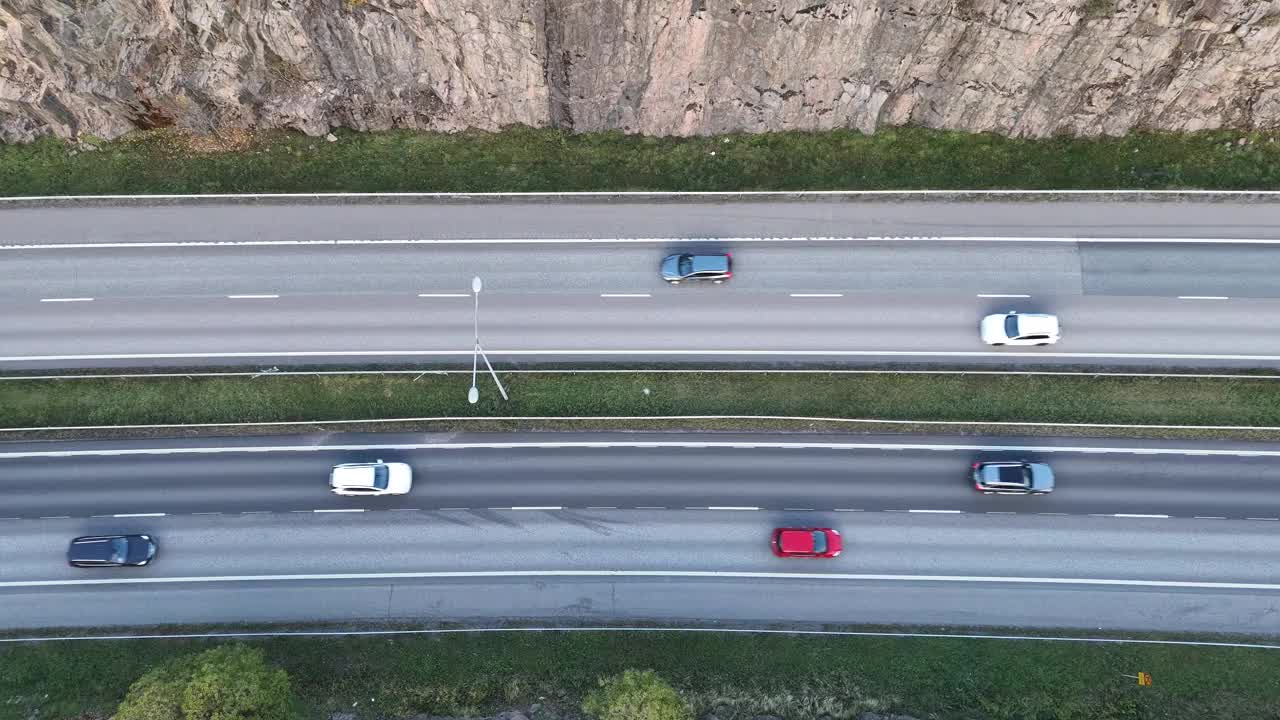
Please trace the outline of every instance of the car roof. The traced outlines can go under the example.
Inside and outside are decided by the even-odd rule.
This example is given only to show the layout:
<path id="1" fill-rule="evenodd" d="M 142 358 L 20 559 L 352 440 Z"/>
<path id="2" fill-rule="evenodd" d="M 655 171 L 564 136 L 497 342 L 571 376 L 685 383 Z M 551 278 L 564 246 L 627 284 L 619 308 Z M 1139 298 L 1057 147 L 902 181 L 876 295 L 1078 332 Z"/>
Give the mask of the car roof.
<path id="1" fill-rule="evenodd" d="M 374 487 L 375 469 L 381 464 L 367 464 L 338 466 L 334 468 L 335 480 L 345 486 L 351 486 Z"/>
<path id="2" fill-rule="evenodd" d="M 692 258 L 692 268 L 693 272 L 724 272 L 728 271 L 729 265 L 728 257 L 724 255 L 694 255 Z"/>
<path id="3" fill-rule="evenodd" d="M 813 553 L 815 548 L 814 537 L 814 531 L 801 529 L 782 529 L 779 534 L 779 548 L 786 553 Z"/>
<path id="4" fill-rule="evenodd" d="M 1057 331 L 1057 320 L 1055 316 L 1040 314 L 1018 314 L 1018 323 L 1019 333 L 1023 335 L 1044 334 L 1051 334 Z"/>

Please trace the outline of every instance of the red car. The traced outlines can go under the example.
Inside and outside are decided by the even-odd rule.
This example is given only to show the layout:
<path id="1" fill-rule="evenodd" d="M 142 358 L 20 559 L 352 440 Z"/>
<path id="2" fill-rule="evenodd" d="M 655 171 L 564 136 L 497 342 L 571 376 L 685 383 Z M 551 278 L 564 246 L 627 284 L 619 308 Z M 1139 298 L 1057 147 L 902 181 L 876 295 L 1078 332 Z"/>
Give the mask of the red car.
<path id="1" fill-rule="evenodd" d="M 771 544 L 773 553 L 779 557 L 818 558 L 833 558 L 839 555 L 842 550 L 842 538 L 838 531 L 828 528 L 781 528 L 774 531 Z"/>

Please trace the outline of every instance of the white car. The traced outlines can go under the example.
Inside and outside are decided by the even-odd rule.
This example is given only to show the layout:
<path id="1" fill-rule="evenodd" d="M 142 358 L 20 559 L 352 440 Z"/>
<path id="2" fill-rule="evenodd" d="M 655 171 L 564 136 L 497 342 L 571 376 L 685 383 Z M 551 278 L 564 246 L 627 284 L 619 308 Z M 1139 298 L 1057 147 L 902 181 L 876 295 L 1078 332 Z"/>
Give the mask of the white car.
<path id="1" fill-rule="evenodd" d="M 1011 311 L 1006 314 L 995 314 L 984 317 L 980 325 L 981 340 L 988 345 L 1010 345 L 1021 346 L 1054 344 L 1060 340 L 1060 326 L 1057 316 L 1048 314 L 1019 313 Z"/>
<path id="2" fill-rule="evenodd" d="M 346 496 L 396 495 L 408 494 L 412 486 L 412 470 L 406 463 L 385 463 L 380 459 L 372 463 L 348 463 L 335 466 L 332 470 L 330 480 L 331 491 L 335 494 Z"/>

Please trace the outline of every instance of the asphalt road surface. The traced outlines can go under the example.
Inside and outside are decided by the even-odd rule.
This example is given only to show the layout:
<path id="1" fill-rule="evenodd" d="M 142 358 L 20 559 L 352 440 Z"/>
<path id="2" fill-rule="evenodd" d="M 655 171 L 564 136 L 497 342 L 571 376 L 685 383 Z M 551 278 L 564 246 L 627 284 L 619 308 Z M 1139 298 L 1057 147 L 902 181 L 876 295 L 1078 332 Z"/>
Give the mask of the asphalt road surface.
<path id="1" fill-rule="evenodd" d="M 1271 331 L 1280 310 L 1280 246 L 1173 240 L 1280 239 L 1278 215 L 1265 203 L 922 203 L 731 203 L 727 204 L 505 205 L 10 209 L 0 211 L 0 300 L 14 311 L 0 314 L 0 368 L 454 360 L 470 355 L 473 336 L 470 278 L 482 276 L 480 337 L 493 360 L 717 361 L 934 362 L 1280 366 L 1280 342 Z M 981 315 L 1010 310 L 1056 312 L 1064 323 L 1064 341 L 1047 348 L 991 348 L 978 341 L 976 326 Z M 675 251 L 731 251 L 736 275 L 722 287 L 668 286 L 656 276 L 660 257 Z M 861 237 L 848 241 L 752 241 L 752 237 Z M 1053 237 L 1153 240 L 1161 242 L 1040 242 Z M 995 236 L 1022 240 L 1000 242 L 954 239 Z M 684 238 L 635 243 L 612 238 Z"/>
<path id="2" fill-rule="evenodd" d="M 0 453 L 0 481 L 15 518 L 3 520 L 7 561 L 0 565 L 0 626 L 93 625 L 241 620 L 414 619 L 539 617 L 921 623 L 1280 632 L 1280 574 L 1273 561 L 1280 549 L 1279 448 L 1246 444 L 1023 439 L 1019 441 L 901 437 L 618 435 L 330 436 L 227 440 L 9 444 Z M 1059 474 L 1059 490 L 1047 497 L 984 497 L 967 488 L 964 471 L 972 457 L 1048 458 Z M 374 456 L 412 462 L 418 475 L 407 498 L 348 500 L 328 496 L 325 479 L 331 463 Z M 79 570 L 66 567 L 63 555 L 70 536 L 109 532 L 148 532 L 162 545 L 154 565 L 138 570 Z M 835 526 L 845 535 L 847 552 L 831 562 L 774 559 L 766 545 L 772 527 Z"/>

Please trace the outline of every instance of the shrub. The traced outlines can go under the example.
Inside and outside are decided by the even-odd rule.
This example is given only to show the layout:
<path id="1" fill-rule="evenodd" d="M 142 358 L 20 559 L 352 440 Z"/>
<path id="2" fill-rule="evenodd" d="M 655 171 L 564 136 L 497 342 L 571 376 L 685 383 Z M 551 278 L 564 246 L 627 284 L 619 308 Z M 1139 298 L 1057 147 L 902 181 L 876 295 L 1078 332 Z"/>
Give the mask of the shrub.
<path id="1" fill-rule="evenodd" d="M 260 650 L 242 645 L 225 645 L 191 656 L 181 658 L 146 673 L 133 684 L 113 720 L 286 720 L 291 714 L 289 678 L 283 670 L 269 666 Z"/>
<path id="2" fill-rule="evenodd" d="M 628 670 L 620 675 L 600 680 L 600 687 L 587 695 L 582 706 L 583 712 L 597 720 L 692 720 L 692 713 L 688 705 L 678 692 L 651 670 L 642 671 Z"/>

